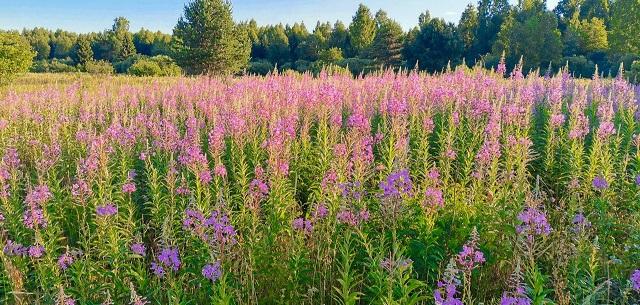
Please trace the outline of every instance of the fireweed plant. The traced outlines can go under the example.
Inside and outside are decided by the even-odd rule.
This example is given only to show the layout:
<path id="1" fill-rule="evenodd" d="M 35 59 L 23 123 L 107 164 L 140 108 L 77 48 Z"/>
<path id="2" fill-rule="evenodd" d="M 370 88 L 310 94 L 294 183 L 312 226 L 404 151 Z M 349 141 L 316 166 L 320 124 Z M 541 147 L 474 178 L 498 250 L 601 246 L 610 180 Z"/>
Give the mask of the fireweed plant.
<path id="1" fill-rule="evenodd" d="M 114 77 L 7 88 L 0 97 L 0 304 L 368 304 L 640 304 L 640 128 L 638 112 L 640 89 L 621 79 L 574 79 L 565 68 L 554 75 L 523 74 L 519 65 L 507 76 L 503 63 L 494 71 L 462 67 L 439 74 L 387 71 L 357 78 L 324 72 L 317 76 L 294 74 L 221 78 L 136 79 Z"/>

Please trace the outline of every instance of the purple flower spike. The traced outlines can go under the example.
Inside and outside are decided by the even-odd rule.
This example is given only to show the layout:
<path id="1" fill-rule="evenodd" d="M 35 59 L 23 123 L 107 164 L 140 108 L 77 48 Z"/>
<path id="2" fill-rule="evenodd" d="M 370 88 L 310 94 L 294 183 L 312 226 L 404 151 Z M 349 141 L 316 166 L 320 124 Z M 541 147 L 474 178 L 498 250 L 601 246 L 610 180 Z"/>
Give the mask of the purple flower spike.
<path id="1" fill-rule="evenodd" d="M 203 267 L 202 270 L 202 275 L 206 278 L 214 282 L 221 277 L 222 273 L 221 266 L 220 262 L 217 262 L 213 264 L 208 264 Z"/>

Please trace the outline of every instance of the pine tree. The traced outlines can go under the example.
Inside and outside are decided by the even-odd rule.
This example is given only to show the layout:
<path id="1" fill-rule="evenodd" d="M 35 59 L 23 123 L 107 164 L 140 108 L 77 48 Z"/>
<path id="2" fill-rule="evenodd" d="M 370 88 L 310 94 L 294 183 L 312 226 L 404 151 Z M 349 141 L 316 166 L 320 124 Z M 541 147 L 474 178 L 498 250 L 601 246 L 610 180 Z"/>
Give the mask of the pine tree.
<path id="1" fill-rule="evenodd" d="M 360 4 L 358 9 L 352 20 L 352 22 L 349 27 L 350 39 L 351 46 L 355 54 L 358 55 L 364 50 L 366 50 L 373 41 L 376 29 L 376 23 L 368 7 L 362 4 Z"/>
<path id="2" fill-rule="evenodd" d="M 91 44 L 91 41 L 88 36 L 79 36 L 74 52 L 76 62 L 81 65 L 85 65 L 86 63 L 94 60 L 93 56 L 93 52 Z"/>
<path id="3" fill-rule="evenodd" d="M 205 73 L 210 75 L 231 74 L 238 72 L 247 66 L 251 50 L 251 44 L 249 40 L 247 30 L 235 24 L 232 18 L 231 4 L 227 1 L 219 0 L 195 0 L 184 7 L 184 14 L 179 20 L 174 30 L 174 35 L 176 39 L 176 58 L 178 62 L 188 73 L 197 74 Z"/>
<path id="4" fill-rule="evenodd" d="M 402 50 L 404 35 L 401 26 L 395 21 L 386 17 L 386 13 L 381 11 L 376 14 L 378 26 L 375 37 L 373 41 L 365 53 L 365 57 L 374 60 L 377 65 L 382 65 L 386 67 L 396 67 L 402 64 Z"/>

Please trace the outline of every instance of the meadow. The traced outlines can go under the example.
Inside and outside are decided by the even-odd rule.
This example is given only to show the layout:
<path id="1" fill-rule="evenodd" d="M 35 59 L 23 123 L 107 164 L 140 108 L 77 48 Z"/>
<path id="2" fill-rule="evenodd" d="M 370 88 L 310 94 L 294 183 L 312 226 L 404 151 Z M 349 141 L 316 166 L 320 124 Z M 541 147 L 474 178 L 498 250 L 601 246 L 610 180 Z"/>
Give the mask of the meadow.
<path id="1" fill-rule="evenodd" d="M 640 89 L 622 78 L 577 79 L 564 69 L 552 75 L 523 74 L 519 65 L 508 75 L 503 63 L 494 71 L 461 67 L 438 74 L 389 70 L 355 78 L 348 74 L 323 71 L 318 75 L 290 73 L 263 76 L 142 78 L 75 74 L 27 75 L 0 89 L 0 304 L 455 304 L 640 304 Z"/>

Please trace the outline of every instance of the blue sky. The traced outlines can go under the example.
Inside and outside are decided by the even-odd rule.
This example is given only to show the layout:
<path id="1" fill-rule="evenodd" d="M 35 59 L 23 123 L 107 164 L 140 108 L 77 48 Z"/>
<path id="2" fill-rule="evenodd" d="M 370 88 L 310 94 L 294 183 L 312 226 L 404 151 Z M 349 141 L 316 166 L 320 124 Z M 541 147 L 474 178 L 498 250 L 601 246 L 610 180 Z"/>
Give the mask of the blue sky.
<path id="1" fill-rule="evenodd" d="M 142 27 L 170 33 L 181 13 L 186 0 L 65 0 L 0 0 L 0 29 L 19 29 L 40 26 L 51 29 L 59 28 L 79 32 L 101 31 L 111 26 L 113 18 L 123 16 L 130 20 L 132 32 Z M 433 16 L 441 17 L 449 21 L 456 22 L 467 4 L 478 0 L 326 0 L 320 1 L 298 0 L 232 0 L 235 20 L 256 19 L 259 24 L 290 23 L 303 20 L 309 29 L 313 29 L 317 20 L 334 22 L 339 19 L 348 24 L 359 3 L 364 3 L 374 11 L 380 8 L 388 12 L 389 16 L 397 20 L 406 30 L 417 24 L 417 15 L 428 9 Z M 547 0 L 549 6 L 553 8 L 559 0 Z"/>

